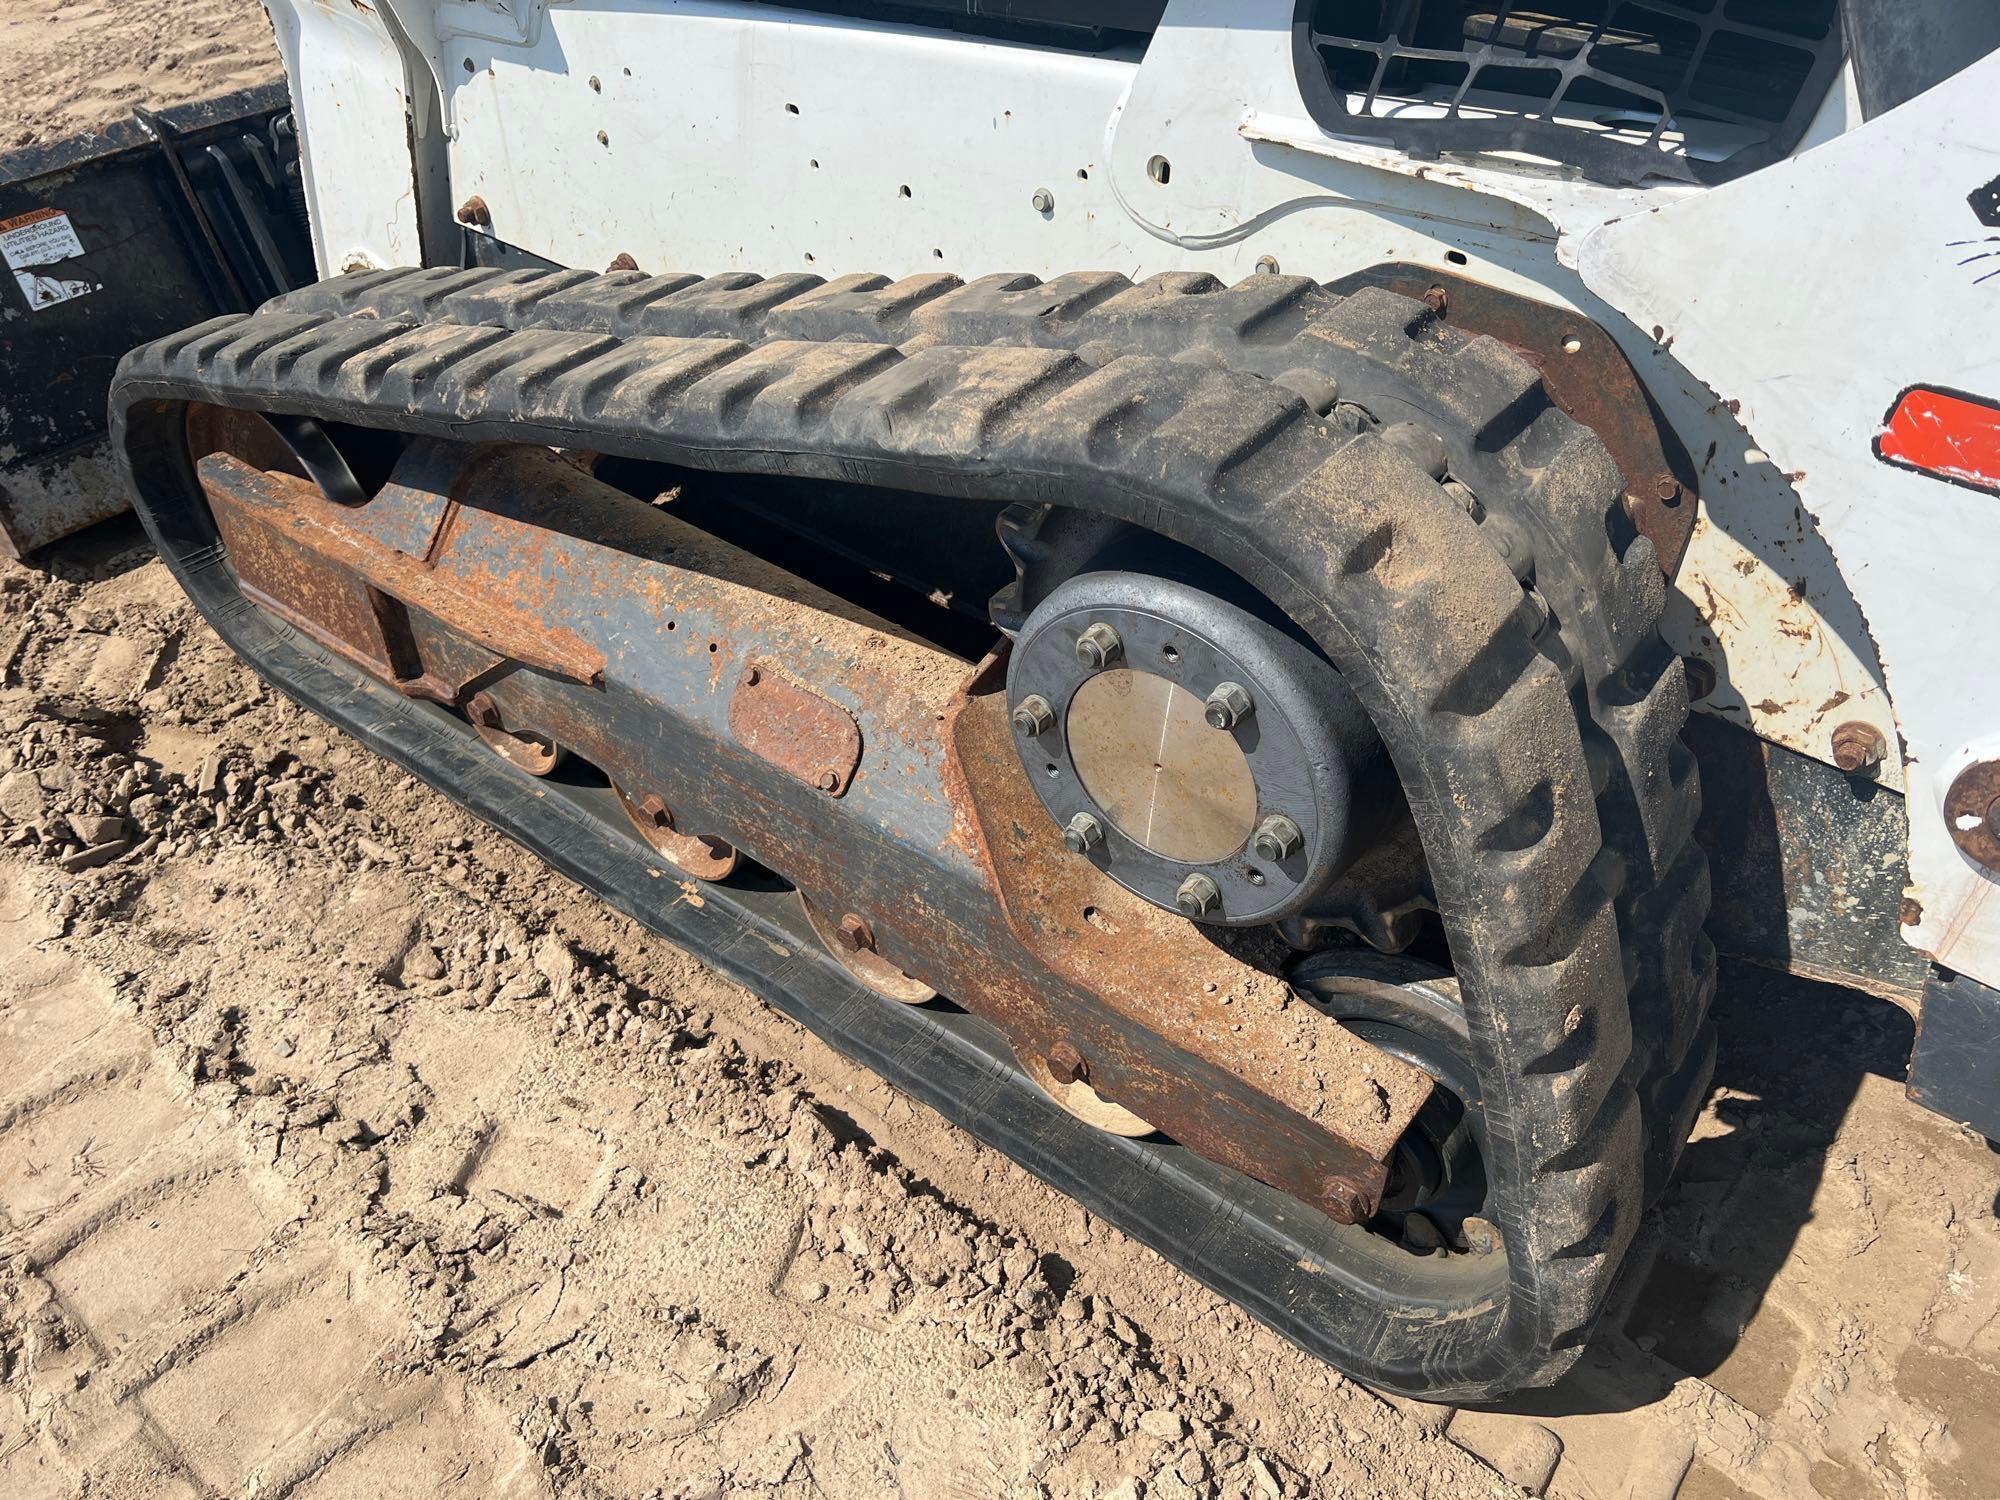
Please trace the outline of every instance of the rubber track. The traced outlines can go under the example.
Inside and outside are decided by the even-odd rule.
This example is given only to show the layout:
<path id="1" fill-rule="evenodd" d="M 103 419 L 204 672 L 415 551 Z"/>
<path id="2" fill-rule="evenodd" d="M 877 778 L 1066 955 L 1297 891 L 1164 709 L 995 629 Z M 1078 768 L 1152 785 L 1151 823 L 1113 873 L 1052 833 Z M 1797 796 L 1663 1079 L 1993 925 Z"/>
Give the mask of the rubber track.
<path id="1" fill-rule="evenodd" d="M 1364 700 L 1398 763 L 1423 835 L 1466 1001 L 1511 1283 L 1502 1307 L 1429 1325 L 1382 1307 L 1342 1341 L 1336 1359 L 1375 1382 L 1463 1400 L 1555 1378 L 1585 1340 L 1643 1206 L 1647 1160 L 1670 1162 L 1685 1134 L 1680 1095 L 1697 1096 L 1711 962 L 1698 935 L 1707 885 L 1688 839 L 1696 790 L 1674 747 L 1684 705 L 1675 663 L 1651 632 L 1660 586 L 1643 582 L 1644 544 L 1619 539 L 1596 443 L 1550 406 L 1531 369 L 1495 343 L 1442 328 L 1422 306 L 1374 289 L 1339 298 L 1301 278 L 1257 277 L 1227 289 L 1205 275 L 1162 275 L 1136 287 L 1117 276 L 948 278 L 646 277 L 636 273 L 414 271 L 349 275 L 134 351 L 113 388 L 113 421 L 144 508 L 175 401 L 197 399 L 468 439 L 546 442 L 714 469 L 790 473 L 1102 511 L 1173 536 L 1235 568 L 1314 635 Z M 1384 432 L 1379 415 L 1400 401 L 1422 414 L 1491 513 L 1542 508 L 1539 575 L 1556 599 L 1527 590 L 1442 475 Z M 1547 561 L 1594 510 L 1597 541 L 1557 569 Z M 1650 965 L 1668 977 L 1627 988 Z"/>

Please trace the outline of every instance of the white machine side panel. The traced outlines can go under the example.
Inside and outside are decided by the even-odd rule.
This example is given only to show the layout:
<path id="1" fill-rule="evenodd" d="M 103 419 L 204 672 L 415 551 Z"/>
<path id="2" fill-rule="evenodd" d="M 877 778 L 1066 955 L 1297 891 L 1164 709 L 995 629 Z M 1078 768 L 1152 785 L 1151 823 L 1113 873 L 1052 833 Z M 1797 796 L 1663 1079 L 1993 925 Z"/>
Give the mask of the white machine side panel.
<path id="1" fill-rule="evenodd" d="M 288 77 L 300 130 L 302 163 L 316 258 L 322 277 L 353 268 L 417 264 L 421 259 L 402 55 L 376 13 L 348 0 L 265 0 Z"/>
<path id="2" fill-rule="evenodd" d="M 1906 748 L 1913 890 L 1904 935 L 1946 965 L 2000 985 L 2000 907 L 1995 881 L 1952 843 L 1941 812 L 1945 787 L 1967 761 L 2000 754 L 2000 609 L 1995 609 L 1995 561 L 2000 558 L 2000 498 L 1880 463 L 1872 443 L 1902 391 L 1917 383 L 2000 397 L 2000 279 L 1980 286 L 1974 278 L 2000 261 L 1966 263 L 1966 241 L 1989 237 L 1968 200 L 2000 169 L 2000 55 L 1992 56 L 1906 106 L 1797 158 L 1707 194 L 1605 225 L 1581 246 L 1584 280 L 1641 325 L 1660 324 L 1680 359 L 1732 404 L 1800 494 L 1838 560 L 1877 642 Z"/>

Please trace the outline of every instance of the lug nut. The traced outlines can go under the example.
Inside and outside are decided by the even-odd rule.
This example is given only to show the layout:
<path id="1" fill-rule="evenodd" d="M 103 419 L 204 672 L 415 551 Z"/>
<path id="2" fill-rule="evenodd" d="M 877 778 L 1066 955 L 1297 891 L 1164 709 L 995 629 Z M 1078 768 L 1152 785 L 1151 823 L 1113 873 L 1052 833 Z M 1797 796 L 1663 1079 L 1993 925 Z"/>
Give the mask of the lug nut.
<path id="1" fill-rule="evenodd" d="M 1209 695 L 1204 706 L 1204 718 L 1211 727 L 1220 730 L 1233 729 L 1254 711 L 1254 704 L 1247 691 L 1238 683 L 1229 681 L 1219 684 Z"/>
<path id="2" fill-rule="evenodd" d="M 1063 842 L 1072 853 L 1084 854 L 1102 845 L 1104 838 L 1103 826 L 1098 818 L 1087 812 L 1078 812 L 1066 825 L 1063 832 Z"/>
<path id="3" fill-rule="evenodd" d="M 1056 1082 L 1063 1085 L 1073 1084 L 1087 1076 L 1088 1070 L 1087 1061 L 1069 1040 L 1061 1040 L 1052 1046 L 1046 1059 L 1051 1075 Z"/>
<path id="4" fill-rule="evenodd" d="M 1116 662 L 1122 654 L 1122 643 L 1116 631 L 1110 626 L 1101 622 L 1092 624 L 1079 634 L 1075 647 L 1075 657 L 1079 664 L 1091 670 L 1101 670 Z"/>
<path id="5" fill-rule="evenodd" d="M 1039 737 L 1053 727 L 1055 721 L 1052 707 L 1046 699 L 1038 694 L 1030 694 L 1021 701 L 1012 712 L 1011 721 L 1016 731 L 1026 737 Z"/>
<path id="6" fill-rule="evenodd" d="M 1268 861 L 1277 862 L 1287 859 L 1302 846 L 1303 839 L 1301 831 L 1293 820 L 1283 815 L 1272 815 L 1262 820 L 1253 835 L 1251 846 L 1257 856 Z"/>
<path id="7" fill-rule="evenodd" d="M 1197 873 L 1187 876 L 1176 892 L 1176 905 L 1179 911 L 1192 918 L 1207 916 L 1219 910 L 1221 903 L 1221 894 L 1214 880 L 1205 874 Z"/>

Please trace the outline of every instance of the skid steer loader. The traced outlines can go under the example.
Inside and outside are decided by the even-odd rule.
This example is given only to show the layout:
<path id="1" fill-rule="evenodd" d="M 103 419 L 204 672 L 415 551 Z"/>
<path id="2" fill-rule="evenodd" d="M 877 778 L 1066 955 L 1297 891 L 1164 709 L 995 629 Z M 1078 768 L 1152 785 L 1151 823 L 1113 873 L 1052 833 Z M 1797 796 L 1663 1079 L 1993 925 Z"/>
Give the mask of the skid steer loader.
<path id="1" fill-rule="evenodd" d="M 1670 1176 L 1711 1074 L 1716 946 L 1922 1007 L 1910 1092 L 1976 1130 L 2000 1135 L 2000 619 L 1987 599 L 2000 531 L 2000 105 L 1995 9 L 1983 0 L 1091 0 L 675 3 L 671 0 L 268 0 L 292 87 L 320 282 L 137 349 L 111 389 L 112 441 L 158 548 L 219 633 L 271 680 L 1334 1364 L 1384 1388 L 1459 1401 L 1553 1380 L 1578 1357 L 1645 1208 Z"/>

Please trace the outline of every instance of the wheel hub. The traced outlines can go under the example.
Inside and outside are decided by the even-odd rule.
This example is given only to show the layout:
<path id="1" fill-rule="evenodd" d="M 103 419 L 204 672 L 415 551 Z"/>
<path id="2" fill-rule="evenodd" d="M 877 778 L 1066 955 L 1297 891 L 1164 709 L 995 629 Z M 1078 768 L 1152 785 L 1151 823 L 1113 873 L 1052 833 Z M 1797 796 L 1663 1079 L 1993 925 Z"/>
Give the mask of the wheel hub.
<path id="1" fill-rule="evenodd" d="M 1063 843 L 1145 900 L 1201 921 L 1234 927 L 1276 921 L 1306 908 L 1351 859 L 1350 802 L 1355 769 L 1378 746 L 1364 713 L 1332 666 L 1294 639 L 1235 605 L 1192 586 L 1142 573 L 1081 574 L 1055 590 L 1023 625 L 1008 673 L 1009 699 L 1017 749 Z"/>

